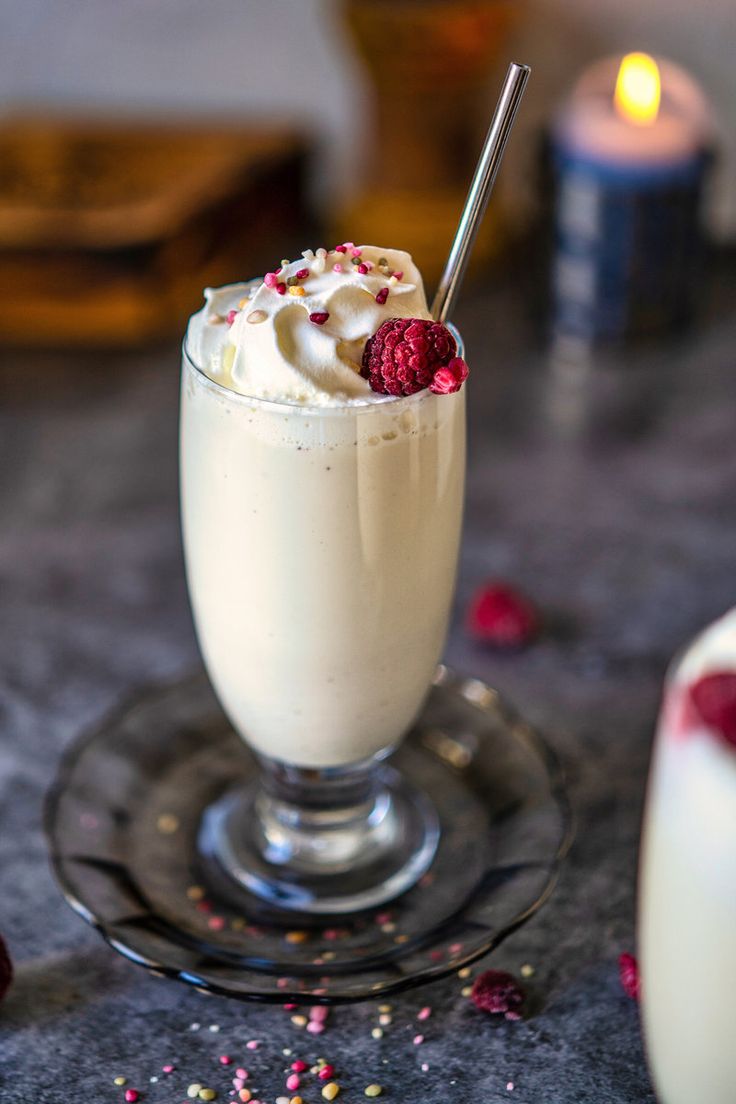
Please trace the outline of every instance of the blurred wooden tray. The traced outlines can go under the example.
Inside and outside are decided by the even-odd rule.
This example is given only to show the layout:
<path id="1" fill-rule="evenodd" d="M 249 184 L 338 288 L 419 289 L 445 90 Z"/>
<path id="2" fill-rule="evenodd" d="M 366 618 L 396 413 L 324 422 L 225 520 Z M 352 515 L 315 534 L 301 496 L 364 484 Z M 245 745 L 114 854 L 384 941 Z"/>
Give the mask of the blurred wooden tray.
<path id="1" fill-rule="evenodd" d="M 292 245 L 300 244 L 308 218 L 304 184 L 310 144 L 290 126 L 262 128 L 217 124 L 178 125 L 75 118 L 11 117 L 0 124 L 0 339 L 13 343 L 55 345 L 130 344 L 176 331 L 199 301 L 203 285 L 247 277 L 274 263 Z"/>

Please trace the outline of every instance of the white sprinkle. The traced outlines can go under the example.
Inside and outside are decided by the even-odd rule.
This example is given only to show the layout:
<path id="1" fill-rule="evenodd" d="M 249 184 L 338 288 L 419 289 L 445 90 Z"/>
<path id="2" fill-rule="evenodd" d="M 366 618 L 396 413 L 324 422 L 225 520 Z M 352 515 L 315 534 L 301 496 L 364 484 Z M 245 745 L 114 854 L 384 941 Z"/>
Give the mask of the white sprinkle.
<path id="1" fill-rule="evenodd" d="M 371 1034 L 374 1039 L 379 1039 L 383 1037 L 384 1033 L 380 1027 L 372 1028 Z"/>
<path id="2" fill-rule="evenodd" d="M 210 1033 L 211 1032 L 216 1033 L 220 1031 L 220 1025 L 216 1024 L 213 1024 L 209 1026 Z"/>
<path id="3" fill-rule="evenodd" d="M 422 1072 L 427 1072 L 429 1069 L 429 1065 L 426 1063 L 422 1063 L 420 1069 L 421 1067 Z"/>
<path id="4" fill-rule="evenodd" d="M 534 974 L 534 967 L 527 963 L 521 966 L 520 970 L 521 976 L 525 978 L 531 978 Z"/>
<path id="5" fill-rule="evenodd" d="M 293 1051 L 289 1048 L 283 1048 L 282 1053 L 285 1056 L 291 1056 Z"/>
<path id="6" fill-rule="evenodd" d="M 157 1083 L 159 1079 L 158 1076 L 151 1076 L 149 1079 L 150 1083 Z"/>
<path id="7" fill-rule="evenodd" d="M 198 1031 L 200 1028 L 200 1023 L 196 1022 L 190 1024 L 190 1028 L 188 1028 L 192 1031 Z"/>

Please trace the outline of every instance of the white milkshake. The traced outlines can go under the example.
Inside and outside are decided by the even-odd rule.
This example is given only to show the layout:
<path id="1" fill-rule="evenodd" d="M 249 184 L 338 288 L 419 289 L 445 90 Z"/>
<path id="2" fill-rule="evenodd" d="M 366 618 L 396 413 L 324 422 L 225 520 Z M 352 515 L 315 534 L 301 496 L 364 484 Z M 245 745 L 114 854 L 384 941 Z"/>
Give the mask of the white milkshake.
<path id="1" fill-rule="evenodd" d="M 208 293 L 208 305 L 190 322 L 183 374 L 181 438 L 182 514 L 188 582 L 200 646 L 214 687 L 236 729 L 259 753 L 304 767 L 327 768 L 366 759 L 399 739 L 419 709 L 442 651 L 455 579 L 461 520 L 465 454 L 464 391 L 437 395 L 426 388 L 404 398 L 375 393 L 359 372 L 365 342 L 387 318 L 429 318 L 419 273 L 406 253 L 364 247 L 352 254 L 349 242 L 346 253 L 307 254 L 255 289 L 241 285 Z"/>
<path id="2" fill-rule="evenodd" d="M 733 1025 L 736 1020 L 736 745 L 703 716 L 697 689 L 703 679 L 736 674 L 736 609 L 705 631 L 685 654 L 667 684 L 649 785 L 641 858 L 639 933 L 645 1039 L 655 1086 L 662 1104 L 732 1104 L 736 1099 L 736 1048 L 733 1041 Z"/>

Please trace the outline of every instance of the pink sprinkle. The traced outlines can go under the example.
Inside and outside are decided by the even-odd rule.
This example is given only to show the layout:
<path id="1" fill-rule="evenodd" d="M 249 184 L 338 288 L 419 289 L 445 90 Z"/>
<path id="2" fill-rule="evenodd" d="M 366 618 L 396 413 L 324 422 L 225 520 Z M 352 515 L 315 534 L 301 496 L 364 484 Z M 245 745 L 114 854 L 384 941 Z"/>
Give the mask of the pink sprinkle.
<path id="1" fill-rule="evenodd" d="M 416 1034 L 413 1039 L 413 1045 L 421 1045 L 424 1041 L 424 1036 L 421 1034 Z"/>
<path id="2" fill-rule="evenodd" d="M 254 1050 L 258 1049 L 259 1045 L 259 1041 L 255 1040 L 251 1040 L 246 1043 L 247 1050 Z"/>
<path id="3" fill-rule="evenodd" d="M 463 948 L 463 944 L 458 942 L 449 945 L 449 952 L 452 954 L 458 954 Z"/>
<path id="4" fill-rule="evenodd" d="M 225 919 L 221 917 L 217 916 L 212 916 L 208 921 L 208 927 L 212 930 L 218 931 L 222 930 L 225 926 Z"/>
<path id="5" fill-rule="evenodd" d="M 373 262 L 366 260 L 367 261 L 363 261 L 363 263 L 369 271 L 373 269 L 375 267 L 374 266 Z"/>
<path id="6" fill-rule="evenodd" d="M 333 271 L 338 273 L 342 273 L 343 272 L 343 268 L 342 264 L 338 263 L 333 266 Z"/>
<path id="7" fill-rule="evenodd" d="M 278 282 L 278 277 L 276 272 L 268 272 L 264 277 L 264 282 L 266 286 L 272 288 L 276 286 Z"/>
<path id="8" fill-rule="evenodd" d="M 345 250 L 350 250 L 354 249 L 354 242 L 347 242 L 343 243 Z"/>
<path id="9" fill-rule="evenodd" d="M 393 276 L 399 281 L 402 279 L 404 274 L 403 271 L 394 271 Z"/>
<path id="10" fill-rule="evenodd" d="M 195 906 L 197 910 L 201 912 L 208 913 L 212 911 L 212 903 L 206 900 L 200 900 Z M 237 313 L 238 312 L 231 311 L 228 315 L 228 320 L 230 319 L 230 315 Z"/>
<path id="11" fill-rule="evenodd" d="M 306 279 L 310 274 L 308 268 L 303 268 L 297 271 L 296 276 L 299 279 Z"/>
<path id="12" fill-rule="evenodd" d="M 249 1074 L 247 1070 L 243 1068 L 237 1068 L 236 1073 L 237 1077 L 244 1080 L 248 1079 Z"/>
<path id="13" fill-rule="evenodd" d="M 430 952 L 429 957 L 434 962 L 441 961 L 443 957 L 443 953 L 440 949 L 436 949 Z"/>
<path id="14" fill-rule="evenodd" d="M 308 1067 L 307 1063 L 302 1060 L 298 1059 L 291 1063 L 291 1068 L 294 1072 L 299 1073 L 306 1071 Z"/>
<path id="15" fill-rule="evenodd" d="M 431 1007 L 427 1006 L 421 1009 L 417 1015 L 417 1019 L 421 1021 L 426 1021 L 430 1017 L 431 1013 Z"/>
<path id="16" fill-rule="evenodd" d="M 135 1089 L 127 1089 L 124 1094 L 124 1098 L 127 1104 L 133 1104 L 140 1099 L 140 1093 Z"/>
<path id="17" fill-rule="evenodd" d="M 389 290 L 387 287 L 383 287 L 375 296 L 375 300 L 379 305 L 383 305 L 387 300 L 389 294 Z"/>
<path id="18" fill-rule="evenodd" d="M 310 1020 L 306 1026 L 306 1030 L 311 1034 L 318 1035 L 324 1032 L 325 1028 L 324 1023 L 314 1020 Z"/>
<path id="19" fill-rule="evenodd" d="M 337 929 L 325 929 L 323 932 L 323 938 L 328 941 L 333 941 L 339 938 L 339 933 Z"/>
<path id="20" fill-rule="evenodd" d="M 167 1073 L 167 1074 L 173 1072 L 175 1068 L 173 1064 L 167 1064 L 162 1067 L 162 1072 Z"/>
<path id="21" fill-rule="evenodd" d="M 283 1006 L 284 1010 L 288 1011 L 292 1011 L 297 1009 L 298 1005 L 294 1003 L 285 1003 Z"/>
<path id="22" fill-rule="evenodd" d="M 387 911 L 376 915 L 375 921 L 378 925 L 382 925 L 391 921 L 392 916 L 391 912 Z M 389 289 L 383 289 L 387 291 Z"/>
<path id="23" fill-rule="evenodd" d="M 282 977 L 278 978 L 276 984 L 279 989 L 287 988 L 289 984 L 289 979 Z"/>
<path id="24" fill-rule="evenodd" d="M 239 1091 L 245 1087 L 245 1082 L 243 1078 L 237 1077 L 233 1079 L 232 1083 L 235 1089 Z"/>
<path id="25" fill-rule="evenodd" d="M 309 1013 L 310 1019 L 319 1022 L 324 1022 L 328 1018 L 329 1010 L 327 1006 L 321 1005 L 311 1007 Z"/>
<path id="26" fill-rule="evenodd" d="M 357 266 L 357 271 L 361 274 L 365 274 L 368 272 L 368 268 L 366 264 L 362 263 Z"/>
<path id="27" fill-rule="evenodd" d="M 514 1090 L 514 1083 L 510 1081 L 509 1081 L 506 1086 L 507 1091 L 509 1091 L 509 1092 Z"/>
<path id="28" fill-rule="evenodd" d="M 300 1078 L 296 1073 L 292 1073 L 287 1077 L 286 1082 L 286 1088 L 291 1091 L 297 1090 L 300 1086 Z"/>
<path id="29" fill-rule="evenodd" d="M 352 255 L 356 257 L 360 257 L 362 254 L 362 250 L 358 248 L 353 247 L 351 250 Z"/>
<path id="30" fill-rule="evenodd" d="M 329 317 L 329 312 L 312 312 L 309 316 L 310 322 L 320 326 L 325 324 Z"/>
<path id="31" fill-rule="evenodd" d="M 429 1065 L 426 1063 L 422 1063 L 420 1068 L 423 1072 L 427 1072 L 429 1069 Z"/>
<path id="32" fill-rule="evenodd" d="M 325 1081 L 330 1080 L 334 1076 L 335 1070 L 334 1065 L 328 1063 L 320 1069 L 317 1075 L 319 1079 Z"/>
<path id="33" fill-rule="evenodd" d="M 222 1055 L 219 1057 L 219 1061 L 221 1064 L 226 1066 L 232 1064 L 232 1058 L 227 1055 Z"/>
<path id="34" fill-rule="evenodd" d="M 287 285 L 283 282 L 279 282 L 276 286 L 276 290 L 278 294 L 282 295 L 286 295 Z"/>
<path id="35" fill-rule="evenodd" d="M 347 246 L 343 244 L 344 245 L 340 245 L 336 246 L 334 251 L 340 253 L 345 254 L 347 251 Z"/>
<path id="36" fill-rule="evenodd" d="M 239 312 L 235 309 L 231 309 L 227 314 L 226 318 L 228 326 L 232 325 Z M 208 911 L 207 904 L 206 902 L 199 902 L 198 907 L 202 911 Z"/>

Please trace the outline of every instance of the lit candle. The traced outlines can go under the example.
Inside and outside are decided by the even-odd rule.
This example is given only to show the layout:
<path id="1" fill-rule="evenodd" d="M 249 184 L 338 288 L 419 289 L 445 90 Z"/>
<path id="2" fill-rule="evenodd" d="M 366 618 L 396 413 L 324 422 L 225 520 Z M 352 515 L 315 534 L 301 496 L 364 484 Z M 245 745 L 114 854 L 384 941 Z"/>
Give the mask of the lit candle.
<path id="1" fill-rule="evenodd" d="M 707 101 L 695 81 L 677 65 L 634 52 L 621 58 L 605 59 L 586 71 L 555 119 L 552 130 L 552 155 L 555 178 L 555 251 L 552 275 L 553 316 L 556 330 L 590 340 L 625 337 L 643 331 L 661 331 L 687 320 L 691 314 L 700 247 L 699 206 L 704 173 L 708 163 L 711 126 Z"/>

